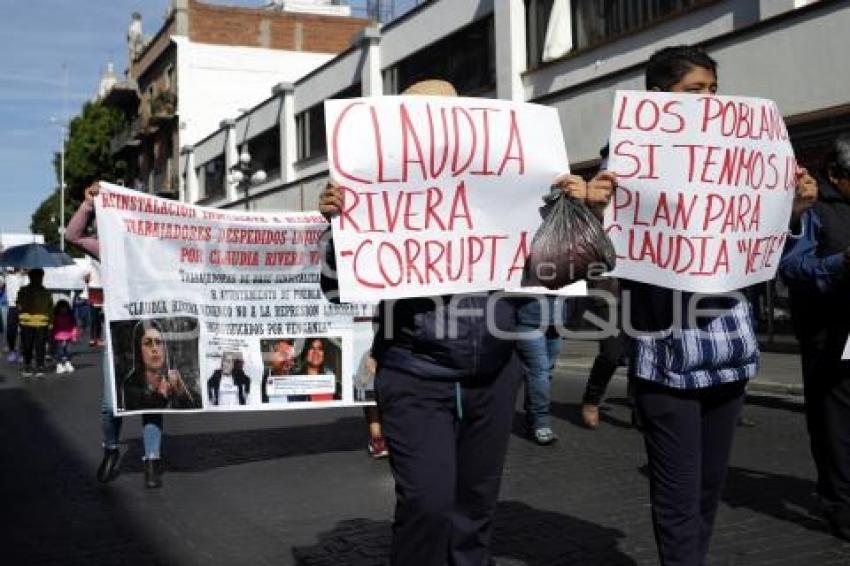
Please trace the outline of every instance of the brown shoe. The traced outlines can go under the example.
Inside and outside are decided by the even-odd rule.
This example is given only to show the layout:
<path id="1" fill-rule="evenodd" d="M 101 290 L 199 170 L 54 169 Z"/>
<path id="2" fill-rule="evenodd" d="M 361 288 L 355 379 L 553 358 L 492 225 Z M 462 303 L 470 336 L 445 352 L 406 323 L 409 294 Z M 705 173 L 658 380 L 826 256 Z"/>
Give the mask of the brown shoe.
<path id="1" fill-rule="evenodd" d="M 581 410 L 582 421 L 587 428 L 594 429 L 598 428 L 599 424 L 599 408 L 597 405 L 589 404 L 583 404 Z"/>

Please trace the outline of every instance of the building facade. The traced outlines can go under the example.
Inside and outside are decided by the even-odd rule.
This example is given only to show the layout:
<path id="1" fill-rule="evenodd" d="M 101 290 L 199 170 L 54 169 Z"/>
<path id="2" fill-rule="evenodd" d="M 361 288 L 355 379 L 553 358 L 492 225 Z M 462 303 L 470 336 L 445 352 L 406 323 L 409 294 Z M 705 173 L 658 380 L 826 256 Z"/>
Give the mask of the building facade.
<path id="1" fill-rule="evenodd" d="M 599 162 L 599 148 L 606 142 L 615 90 L 643 88 L 643 64 L 656 49 L 675 44 L 701 44 L 719 61 L 721 93 L 774 99 L 785 116 L 799 160 L 812 170 L 821 167 L 827 146 L 838 132 L 850 130 L 850 79 L 843 56 L 850 46 L 850 2 L 844 0 L 535 0 L 431 0 L 386 25 L 364 29 L 344 52 L 297 80 L 276 85 L 265 100 L 182 151 L 180 165 L 186 188 L 183 199 L 212 206 L 278 210 L 315 208 L 327 171 L 322 102 L 326 99 L 399 93 L 420 78 L 444 78 L 454 83 L 462 95 L 501 98 L 549 105 L 557 108 L 573 171 L 590 174 Z M 773 282 L 753 290 L 766 342 L 778 343 L 788 331 L 781 291 Z M 235 183 L 226 175 L 246 146 L 252 158 L 251 166 L 269 172 L 263 184 Z"/>
<path id="2" fill-rule="evenodd" d="M 370 20 L 350 17 L 350 8 L 328 0 L 320 0 L 274 3 L 265 8 L 242 8 L 206 4 L 198 0 L 173 0 L 163 25 L 151 39 L 143 36 L 140 15 L 134 14 L 128 33 L 128 70 L 125 78 L 116 82 L 102 97 L 103 102 L 121 109 L 127 119 L 127 128 L 112 140 L 111 151 L 125 158 L 129 166 L 127 185 L 172 198 L 180 197 L 184 179 L 179 172 L 179 148 L 196 142 L 218 127 L 223 116 L 235 116 L 266 98 L 271 86 L 281 81 L 294 81 L 332 58 L 350 45 L 350 38 L 368 24 Z"/>

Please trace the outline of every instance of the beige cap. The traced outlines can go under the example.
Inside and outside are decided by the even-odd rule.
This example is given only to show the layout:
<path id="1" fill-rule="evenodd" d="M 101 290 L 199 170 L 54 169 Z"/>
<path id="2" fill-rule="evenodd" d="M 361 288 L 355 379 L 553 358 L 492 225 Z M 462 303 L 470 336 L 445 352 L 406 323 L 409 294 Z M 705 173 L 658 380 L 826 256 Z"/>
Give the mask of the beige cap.
<path id="1" fill-rule="evenodd" d="M 404 95 L 419 95 L 442 96 L 457 96 L 457 92 L 451 83 L 443 80 L 432 79 L 417 82 L 410 86 L 401 93 Z"/>

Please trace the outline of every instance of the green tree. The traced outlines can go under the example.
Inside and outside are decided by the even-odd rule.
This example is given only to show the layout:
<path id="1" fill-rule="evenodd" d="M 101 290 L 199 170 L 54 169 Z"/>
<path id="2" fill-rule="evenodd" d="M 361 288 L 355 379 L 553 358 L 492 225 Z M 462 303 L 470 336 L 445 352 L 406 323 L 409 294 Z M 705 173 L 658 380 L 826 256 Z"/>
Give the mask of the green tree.
<path id="1" fill-rule="evenodd" d="M 126 162 L 113 156 L 110 151 L 110 140 L 125 127 L 126 121 L 121 111 L 97 102 L 86 102 L 80 114 L 71 120 L 65 145 L 65 182 L 66 186 L 65 225 L 79 205 L 85 188 L 96 180 L 114 181 L 123 178 L 127 170 Z M 42 202 L 33 214 L 30 227 L 32 232 L 44 235 L 46 243 L 59 243 L 58 229 L 60 214 L 59 189 L 57 188 Z M 58 185 L 60 177 L 60 157 L 58 153 L 54 155 L 53 164 Z"/>

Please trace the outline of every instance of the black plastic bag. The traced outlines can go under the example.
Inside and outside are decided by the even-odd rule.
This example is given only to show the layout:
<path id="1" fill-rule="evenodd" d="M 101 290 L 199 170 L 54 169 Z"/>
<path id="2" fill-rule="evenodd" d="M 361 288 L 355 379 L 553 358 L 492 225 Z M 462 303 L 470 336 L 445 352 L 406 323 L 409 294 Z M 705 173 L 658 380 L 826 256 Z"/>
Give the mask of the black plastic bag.
<path id="1" fill-rule="evenodd" d="M 590 267 L 595 265 L 594 272 L 599 273 L 613 269 L 616 261 L 615 251 L 600 222 L 583 202 L 570 197 L 561 189 L 551 191 L 544 199 L 545 205 L 540 209 L 544 220 L 533 239 L 523 282 L 523 286 L 543 286 L 551 290 L 556 290 L 587 277 Z"/>

